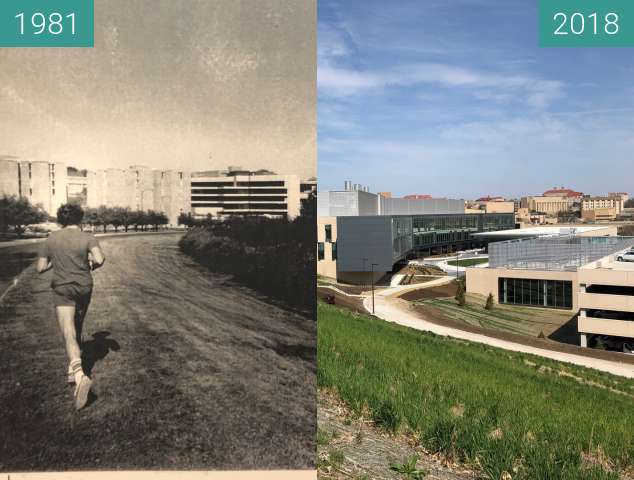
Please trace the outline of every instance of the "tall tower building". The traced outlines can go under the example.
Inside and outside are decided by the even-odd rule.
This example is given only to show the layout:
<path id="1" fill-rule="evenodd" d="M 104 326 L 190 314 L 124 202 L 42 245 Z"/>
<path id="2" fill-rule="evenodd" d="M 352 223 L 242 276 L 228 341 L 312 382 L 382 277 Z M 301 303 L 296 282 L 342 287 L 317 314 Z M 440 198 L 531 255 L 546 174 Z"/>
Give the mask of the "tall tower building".
<path id="1" fill-rule="evenodd" d="M 13 196 L 20 196 L 20 178 L 19 165 L 16 159 L 10 158 L 0 158 L 0 196 L 4 195 Z"/>

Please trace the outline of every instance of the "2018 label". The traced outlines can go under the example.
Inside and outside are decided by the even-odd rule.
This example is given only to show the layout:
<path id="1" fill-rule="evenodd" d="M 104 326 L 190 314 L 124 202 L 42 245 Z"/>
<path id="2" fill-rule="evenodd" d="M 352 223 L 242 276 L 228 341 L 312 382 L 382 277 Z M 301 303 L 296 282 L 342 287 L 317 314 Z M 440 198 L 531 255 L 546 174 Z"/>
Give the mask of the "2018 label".
<path id="1" fill-rule="evenodd" d="M 609 35 L 616 35 L 619 31 L 619 19 L 618 14 L 612 12 L 605 14 L 601 26 L 596 12 L 585 16 L 581 13 L 577 12 L 573 13 L 569 16 L 563 12 L 559 12 L 554 15 L 553 19 L 559 26 L 553 31 L 554 35 L 566 35 L 570 34 L 579 35 L 583 35 L 586 31 L 586 18 L 588 19 L 589 27 L 594 35 L 599 34 L 601 27 L 605 33 Z"/>

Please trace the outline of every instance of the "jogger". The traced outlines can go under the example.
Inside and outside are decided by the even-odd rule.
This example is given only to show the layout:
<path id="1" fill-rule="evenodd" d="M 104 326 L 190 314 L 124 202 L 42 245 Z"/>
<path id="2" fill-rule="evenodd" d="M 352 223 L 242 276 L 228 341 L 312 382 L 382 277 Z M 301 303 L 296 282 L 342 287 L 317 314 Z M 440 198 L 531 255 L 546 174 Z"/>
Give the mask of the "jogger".
<path id="1" fill-rule="evenodd" d="M 68 375 L 68 382 L 76 385 L 74 395 L 76 408 L 81 410 L 86 404 L 92 381 L 83 371 L 81 360 L 81 337 L 84 319 L 91 299 L 93 284 L 91 271 L 103 265 L 105 258 L 97 240 L 92 234 L 81 231 L 79 227 L 85 214 L 80 206 L 73 204 L 64 204 L 57 211 L 58 222 L 64 227 L 59 231 L 51 233 L 41 249 L 37 263 L 37 270 L 40 274 L 53 268 L 53 276 L 51 284 L 56 315 L 69 360 Z"/>

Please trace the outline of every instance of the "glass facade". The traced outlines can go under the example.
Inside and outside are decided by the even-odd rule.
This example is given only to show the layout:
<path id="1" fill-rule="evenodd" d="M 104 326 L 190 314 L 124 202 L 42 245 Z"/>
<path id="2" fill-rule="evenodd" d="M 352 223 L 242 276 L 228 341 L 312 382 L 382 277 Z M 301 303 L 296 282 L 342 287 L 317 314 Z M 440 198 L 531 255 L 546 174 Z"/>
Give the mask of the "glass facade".
<path id="1" fill-rule="evenodd" d="M 572 309 L 573 305 L 572 298 L 572 281 L 525 279 L 521 278 L 499 278 L 498 283 L 499 283 L 498 300 L 500 304 L 509 304 L 542 307 L 565 309 Z"/>
<path id="2" fill-rule="evenodd" d="M 450 214 L 446 215 L 421 215 L 409 217 L 412 222 L 413 248 L 429 248 L 437 246 L 469 241 L 472 233 L 511 229 L 515 228 L 514 214 Z"/>
<path id="3" fill-rule="evenodd" d="M 392 238 L 393 258 L 400 258 L 413 249 L 412 239 L 412 216 L 396 216 L 392 218 Z"/>

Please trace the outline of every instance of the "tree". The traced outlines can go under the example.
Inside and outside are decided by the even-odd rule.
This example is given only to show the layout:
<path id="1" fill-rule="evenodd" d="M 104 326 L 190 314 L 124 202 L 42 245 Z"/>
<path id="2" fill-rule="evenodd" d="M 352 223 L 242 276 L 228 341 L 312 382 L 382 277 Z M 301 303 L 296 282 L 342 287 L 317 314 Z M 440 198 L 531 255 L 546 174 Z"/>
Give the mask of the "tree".
<path id="1" fill-rule="evenodd" d="M 168 224 L 169 220 L 166 215 L 162 212 L 157 212 L 153 210 L 148 210 L 147 215 L 146 213 L 147 219 L 147 223 L 152 226 L 153 226 L 155 231 L 158 231 L 159 226 Z"/>
<path id="2" fill-rule="evenodd" d="M 181 212 L 179 216 L 177 221 L 178 225 L 183 225 L 188 227 L 192 227 L 195 223 L 191 213 L 187 213 Z"/>
<path id="3" fill-rule="evenodd" d="M 134 224 L 135 231 L 138 231 L 139 229 L 144 230 L 145 225 L 147 224 L 146 220 L 146 216 L 144 212 L 140 210 L 137 210 L 130 213 L 130 225 Z"/>
<path id="4" fill-rule="evenodd" d="M 97 226 L 99 226 L 99 218 L 97 212 L 97 210 L 93 208 L 89 208 L 85 210 L 84 214 L 84 218 L 83 222 L 86 224 L 90 225 L 93 229 Z"/>
<path id="5" fill-rule="evenodd" d="M 485 308 L 485 309 L 490 310 L 492 310 L 494 306 L 494 298 L 491 292 L 489 294 L 486 301 Z"/>
<path id="6" fill-rule="evenodd" d="M 96 216 L 98 221 L 98 225 L 102 226 L 104 234 L 106 231 L 108 226 L 111 222 L 112 218 L 112 214 L 111 209 L 103 205 L 96 210 Z"/>
<path id="7" fill-rule="evenodd" d="M 463 306 L 466 304 L 465 291 L 464 283 L 462 279 L 458 279 L 457 282 L 457 291 L 455 296 L 456 302 L 457 300 L 458 305 Z"/>
<path id="8" fill-rule="evenodd" d="M 156 228 L 157 230 L 158 226 L 158 213 L 153 210 L 149 209 L 146 214 L 147 218 L 147 224 Z"/>
<path id="9" fill-rule="evenodd" d="M 111 225 L 115 228 L 115 232 L 118 232 L 118 228 L 124 224 L 124 218 L 126 214 L 126 209 L 120 207 L 116 207 L 109 210 L 109 221 Z"/>
<path id="10" fill-rule="evenodd" d="M 125 232 L 128 232 L 129 227 L 134 224 L 134 217 L 133 213 L 130 208 L 123 208 L 125 209 L 121 209 L 121 217 L 122 225 L 124 228 Z"/>
<path id="11" fill-rule="evenodd" d="M 169 219 L 165 213 L 161 212 L 158 215 L 158 225 L 160 226 L 164 226 L 169 224 Z"/>
<path id="12" fill-rule="evenodd" d="M 0 200 L 0 230 L 7 231 L 10 226 L 19 237 L 24 233 L 26 225 L 43 222 L 47 217 L 46 214 L 39 208 L 32 205 L 28 199 L 4 195 Z"/>
<path id="13" fill-rule="evenodd" d="M 316 218 L 317 214 L 317 195 L 312 191 L 307 198 L 301 200 L 300 213 L 301 217 L 306 217 L 312 219 Z"/>

